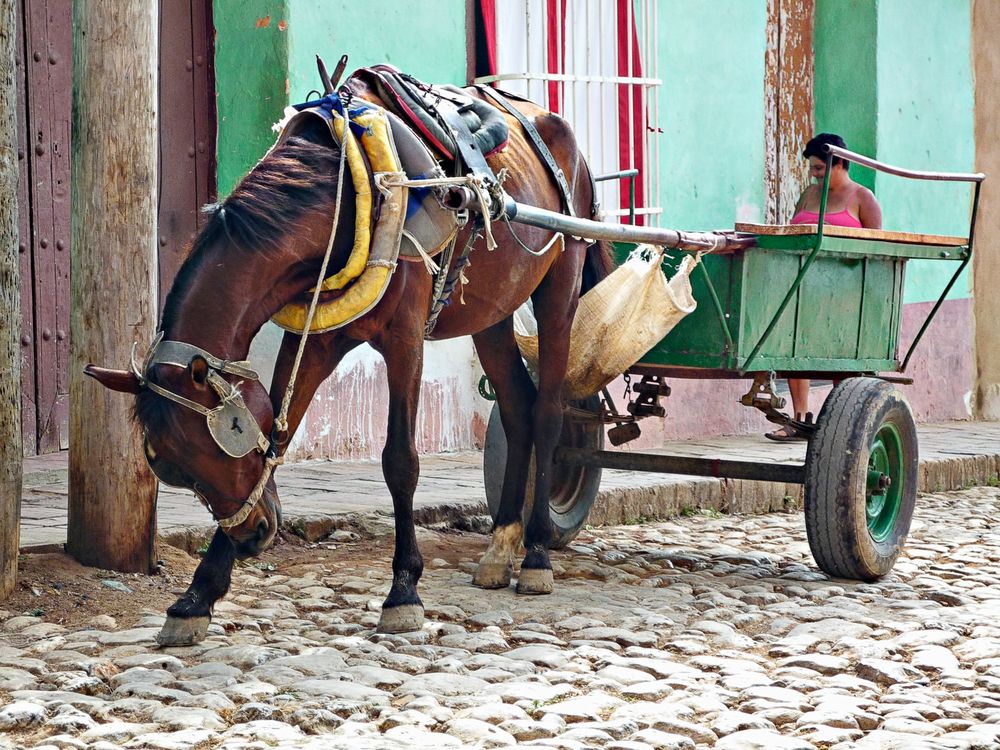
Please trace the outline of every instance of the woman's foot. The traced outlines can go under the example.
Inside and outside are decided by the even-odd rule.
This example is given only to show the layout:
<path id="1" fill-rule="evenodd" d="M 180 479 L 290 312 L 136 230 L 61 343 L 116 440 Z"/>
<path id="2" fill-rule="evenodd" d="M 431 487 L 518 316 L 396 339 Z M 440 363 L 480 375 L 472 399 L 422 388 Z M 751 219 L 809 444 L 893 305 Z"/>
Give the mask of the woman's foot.
<path id="1" fill-rule="evenodd" d="M 772 440 L 780 442 L 807 441 L 808 438 L 791 425 L 783 425 L 773 432 L 765 433 L 765 437 Z"/>

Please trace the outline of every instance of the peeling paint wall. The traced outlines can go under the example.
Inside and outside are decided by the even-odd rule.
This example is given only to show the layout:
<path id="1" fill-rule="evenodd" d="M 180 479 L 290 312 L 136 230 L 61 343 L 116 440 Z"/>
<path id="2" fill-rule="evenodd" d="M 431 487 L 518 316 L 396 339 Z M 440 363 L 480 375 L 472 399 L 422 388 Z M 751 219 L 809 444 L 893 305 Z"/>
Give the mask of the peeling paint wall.
<path id="1" fill-rule="evenodd" d="M 270 126 L 280 119 L 287 100 L 288 40 L 282 25 L 287 17 L 289 4 L 283 0 L 215 0 L 212 5 L 216 30 L 215 45 L 216 85 L 218 128 L 217 147 L 219 196 L 225 196 L 275 141 Z"/>
<path id="2" fill-rule="evenodd" d="M 767 43 L 765 54 L 765 122 L 764 126 L 765 148 L 764 191 L 766 203 L 766 223 L 785 223 L 792 217 L 798 199 L 808 182 L 807 162 L 801 157 L 803 146 L 813 136 L 813 40 L 814 0 L 768 0 Z"/>
<path id="3" fill-rule="evenodd" d="M 842 134 L 851 149 L 891 164 L 914 169 L 966 172 L 973 170 L 975 148 L 970 3 L 965 0 L 942 2 L 935 0 L 849 0 L 817 4 L 816 35 L 816 128 Z M 919 418 L 927 420 L 959 419 L 969 417 L 968 403 L 973 381 L 971 276 L 967 271 L 956 283 L 918 349 L 907 372 L 916 382 L 902 388 Z M 885 229 L 961 235 L 967 234 L 971 192 L 968 185 L 907 180 L 852 165 L 852 178 L 872 188 L 882 207 Z M 957 264 L 937 261 L 907 262 L 901 354 L 944 288 Z"/>

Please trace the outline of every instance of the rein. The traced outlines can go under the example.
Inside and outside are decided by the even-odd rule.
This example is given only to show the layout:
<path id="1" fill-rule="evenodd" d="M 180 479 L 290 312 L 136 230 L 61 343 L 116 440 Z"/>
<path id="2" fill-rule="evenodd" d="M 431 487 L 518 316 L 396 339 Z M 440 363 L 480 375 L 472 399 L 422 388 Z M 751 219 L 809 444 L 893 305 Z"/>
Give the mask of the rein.
<path id="1" fill-rule="evenodd" d="M 140 371 L 135 361 L 133 344 L 132 370 L 142 386 L 165 398 L 205 416 L 211 434 L 219 448 L 232 457 L 240 458 L 255 450 L 264 455 L 264 465 L 259 479 L 239 510 L 227 517 L 214 519 L 223 530 L 242 525 L 262 497 L 275 468 L 284 461 L 277 453 L 277 447 L 287 435 L 287 416 L 298 372 L 334 244 L 342 204 L 346 141 L 354 136 L 346 126 L 341 144 L 333 223 L 291 373 L 270 437 L 265 436 L 243 401 L 238 388 L 220 376 L 227 373 L 258 381 L 258 375 L 245 360 L 237 361 L 223 360 L 193 345 L 177 341 L 164 341 L 162 331 L 154 339 Z M 166 364 L 187 368 L 194 356 L 203 356 L 210 369 L 206 380 L 220 398 L 220 406 L 211 409 L 149 381 L 146 374 L 154 364 Z M 252 426 L 249 434 L 239 426 L 239 416 L 247 416 Z M 205 498 L 195 492 L 201 502 L 215 515 Z M 224 423 L 230 416 L 233 420 L 231 427 Z M 247 438 L 233 438 L 234 431 Z"/>

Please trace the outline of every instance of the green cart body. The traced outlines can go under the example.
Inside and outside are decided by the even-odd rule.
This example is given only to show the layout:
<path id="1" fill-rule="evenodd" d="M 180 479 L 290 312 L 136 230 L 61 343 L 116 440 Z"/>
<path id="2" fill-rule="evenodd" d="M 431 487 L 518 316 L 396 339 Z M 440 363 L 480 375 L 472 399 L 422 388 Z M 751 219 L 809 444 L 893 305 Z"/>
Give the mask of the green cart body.
<path id="1" fill-rule="evenodd" d="M 697 307 L 624 374 L 642 378 L 627 389 L 630 401 L 624 412 L 616 408 L 608 390 L 569 407 L 556 459 L 550 508 L 554 530 L 553 547 L 569 542 L 585 522 L 604 468 L 649 471 L 803 484 L 806 534 L 817 565 L 832 577 L 871 580 L 890 572 L 905 543 L 916 501 L 918 454 L 916 428 L 909 405 L 893 383 L 912 381 L 903 376 L 914 349 L 971 258 L 982 174 L 918 172 L 894 167 L 836 147 L 826 147 L 827 166 L 817 224 L 789 226 L 737 225 L 735 234 L 715 233 L 715 239 L 662 229 L 666 247 L 683 247 L 664 256 L 664 274 L 673 277 L 685 253 L 711 246 L 690 278 Z M 605 424 L 616 424 L 606 435 L 616 445 L 639 436 L 638 419 L 666 414 L 658 399 L 669 395 L 668 378 L 753 378 L 753 383 L 741 403 L 761 410 L 771 422 L 790 426 L 808 439 L 805 463 L 776 463 L 604 450 Z M 974 183 L 968 236 L 956 237 L 825 226 L 829 174 L 835 157 L 908 178 Z M 953 273 L 902 358 L 899 346 L 906 262 L 911 259 L 952 260 Z M 814 423 L 783 413 L 784 399 L 774 392 L 774 377 L 829 378 L 837 382 Z M 485 461 L 487 496 L 492 512 L 498 507 L 506 445 L 496 408 L 487 432 Z M 563 229 L 579 234 L 615 240 L 616 261 L 621 265 L 639 242 L 650 242 L 657 230 L 627 232 L 618 226 L 602 235 L 596 226 L 573 219 Z M 535 215 L 527 223 L 560 229 L 562 218 Z"/>
<path id="2" fill-rule="evenodd" d="M 906 260 L 913 259 L 946 259 L 965 262 L 970 255 L 967 239 L 871 231 L 869 235 L 893 237 L 889 240 L 812 234 L 757 234 L 755 247 L 705 256 L 691 277 L 692 289 L 699 306 L 639 361 L 634 369 L 642 373 L 664 367 L 672 377 L 744 377 L 755 371 L 772 371 L 778 374 L 831 374 L 900 372 L 905 358 L 899 357 L 899 340 Z M 684 254 L 678 252 L 664 261 L 664 274 L 673 275 Z M 616 261 L 623 262 L 634 245 L 616 244 Z M 819 249 L 799 284 L 795 282 L 818 244 Z M 780 315 L 776 314 L 792 288 L 795 289 Z"/>

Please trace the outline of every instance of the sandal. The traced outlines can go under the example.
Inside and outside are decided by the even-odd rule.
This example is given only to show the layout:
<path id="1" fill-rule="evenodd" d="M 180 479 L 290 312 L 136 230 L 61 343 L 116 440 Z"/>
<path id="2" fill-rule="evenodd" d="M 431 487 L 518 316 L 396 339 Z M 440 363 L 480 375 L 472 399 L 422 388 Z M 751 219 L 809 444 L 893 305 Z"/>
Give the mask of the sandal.
<path id="1" fill-rule="evenodd" d="M 789 424 L 785 424 L 774 431 L 769 433 L 765 433 L 765 437 L 771 440 L 779 442 L 808 441 L 808 437 Z"/>

